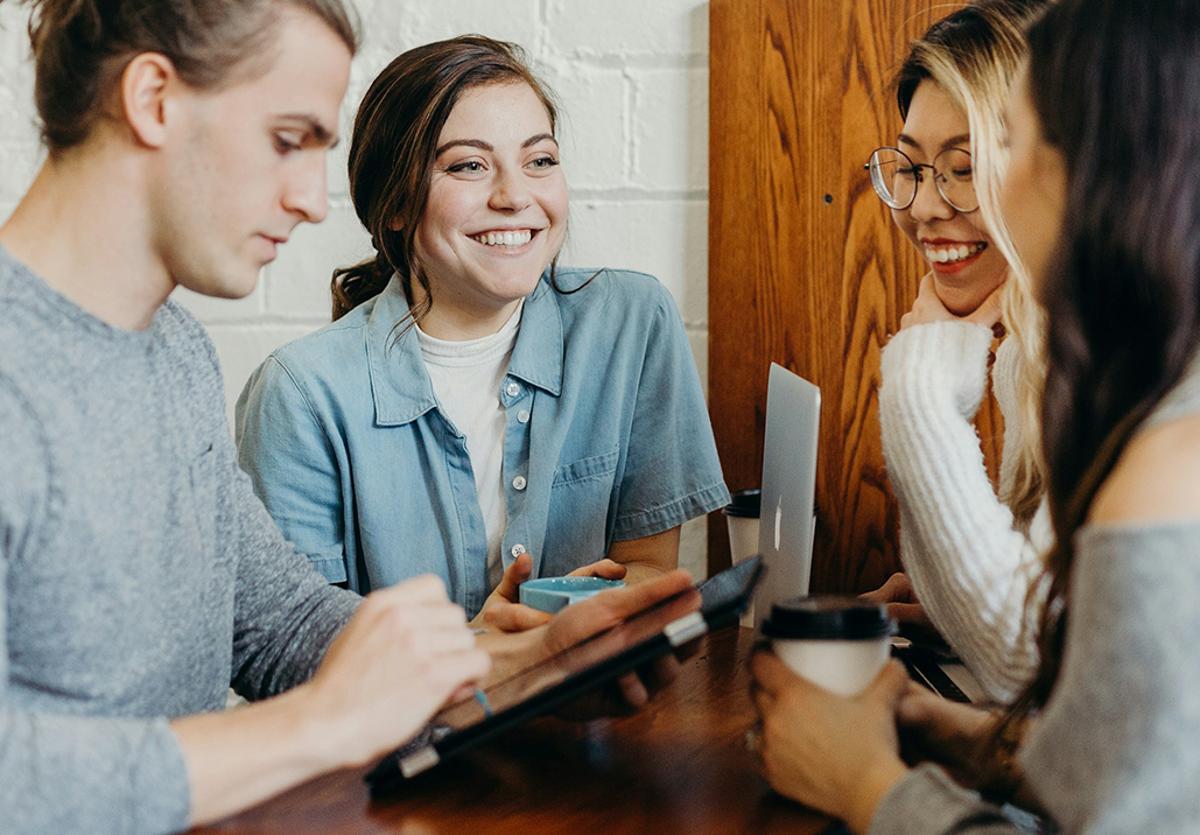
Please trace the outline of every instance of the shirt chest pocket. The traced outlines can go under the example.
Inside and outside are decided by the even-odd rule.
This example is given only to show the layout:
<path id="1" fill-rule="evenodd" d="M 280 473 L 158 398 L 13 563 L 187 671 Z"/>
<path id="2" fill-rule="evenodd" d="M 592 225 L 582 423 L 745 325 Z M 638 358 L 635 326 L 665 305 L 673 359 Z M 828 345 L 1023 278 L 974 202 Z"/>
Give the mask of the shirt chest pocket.
<path id="1" fill-rule="evenodd" d="M 552 480 L 541 574 L 545 576 L 560 576 L 574 569 L 603 558 L 607 549 L 606 537 L 620 449 L 616 445 L 608 451 L 582 458 L 558 467 Z"/>

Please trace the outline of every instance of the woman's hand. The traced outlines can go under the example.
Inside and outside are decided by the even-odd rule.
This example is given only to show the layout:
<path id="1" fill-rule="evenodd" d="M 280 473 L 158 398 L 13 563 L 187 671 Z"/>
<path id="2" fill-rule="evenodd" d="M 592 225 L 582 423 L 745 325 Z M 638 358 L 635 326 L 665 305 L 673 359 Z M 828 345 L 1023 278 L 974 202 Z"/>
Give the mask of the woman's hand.
<path id="1" fill-rule="evenodd" d="M 492 681 L 504 680 L 517 671 L 524 670 L 621 624 L 631 617 L 657 604 L 663 604 L 662 617 L 670 621 L 700 610 L 701 598 L 686 570 L 677 570 L 640 583 L 602 592 L 565 608 L 552 617 L 546 625 L 517 634 L 497 633 L 481 636 L 479 644 L 490 652 L 494 661 Z M 611 687 L 590 693 L 557 712 L 568 718 L 589 719 L 601 716 L 626 715 L 644 706 L 656 693 L 674 679 L 679 669 L 679 659 L 696 650 L 698 642 L 692 642 L 644 667 L 620 677 Z M 618 645 L 624 640 L 619 631 L 608 639 Z"/>
<path id="2" fill-rule="evenodd" d="M 898 572 L 891 575 L 885 583 L 877 589 L 860 595 L 860 599 L 873 603 L 884 605 L 888 615 L 900 623 L 914 624 L 932 629 L 933 627 L 923 606 L 919 601 L 908 575 L 902 572 Z"/>
<path id="3" fill-rule="evenodd" d="M 506 568 L 500 583 L 487 599 L 479 614 L 470 622 L 473 628 L 487 627 L 504 632 L 521 632 L 540 626 L 550 621 L 552 615 L 519 603 L 519 585 L 530 578 L 533 568 L 532 555 L 522 554 Z M 626 567 L 609 559 L 603 559 L 572 571 L 566 576 L 592 576 L 612 580 L 623 579 L 626 574 Z"/>
<path id="4" fill-rule="evenodd" d="M 912 682 L 898 704 L 897 716 L 906 759 L 913 763 L 926 760 L 932 761 L 944 767 L 959 783 L 977 788 L 983 764 L 980 756 L 990 733 L 994 730 L 997 715 L 990 711 L 947 700 Z"/>
<path id="5" fill-rule="evenodd" d="M 701 596 L 686 570 L 678 569 L 660 576 L 631 586 L 606 591 L 565 608 L 552 619 L 547 628 L 544 649 L 549 654 L 558 653 L 610 628 L 616 627 L 632 616 L 671 598 L 662 613 L 664 619 L 675 620 L 700 610 Z M 690 646 L 682 647 L 635 671 L 619 677 L 613 686 L 577 700 L 560 713 L 570 718 L 581 719 L 633 713 L 645 706 L 655 694 L 674 680 L 680 668 L 679 659 L 686 657 L 696 650 L 698 643 L 694 641 Z"/>
<path id="6" fill-rule="evenodd" d="M 778 793 L 844 820 L 854 831 L 866 831 L 882 798 L 908 771 L 900 757 L 895 720 L 896 708 L 910 681 L 901 665 L 891 661 L 863 693 L 852 699 L 841 698 L 797 676 L 772 653 L 759 650 L 752 660 L 753 696 L 762 724 L 760 751 L 767 780 Z"/>
<path id="7" fill-rule="evenodd" d="M 901 330 L 918 325 L 942 321 L 965 321 L 992 329 L 1001 321 L 1001 295 L 1003 284 L 992 291 L 977 309 L 965 316 L 957 316 L 946 308 L 936 292 L 936 287 L 931 274 L 927 274 L 922 279 L 917 297 L 911 310 L 901 318 Z"/>
<path id="8" fill-rule="evenodd" d="M 896 572 L 880 588 L 861 594 L 860 598 L 869 602 L 884 605 L 887 615 L 893 618 L 904 627 L 903 632 L 907 637 L 932 645 L 940 647 L 945 646 L 946 642 L 930 619 L 923 605 L 918 599 L 910 579 L 906 573 Z"/>

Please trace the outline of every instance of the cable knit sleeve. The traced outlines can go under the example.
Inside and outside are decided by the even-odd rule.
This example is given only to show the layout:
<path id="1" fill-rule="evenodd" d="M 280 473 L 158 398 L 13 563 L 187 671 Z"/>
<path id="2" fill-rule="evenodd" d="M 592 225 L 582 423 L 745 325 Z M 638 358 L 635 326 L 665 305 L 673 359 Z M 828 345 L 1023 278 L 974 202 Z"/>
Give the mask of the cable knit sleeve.
<path id="1" fill-rule="evenodd" d="M 889 476 L 900 505 L 901 559 L 930 618 L 993 699 L 1005 700 L 1014 696 L 1035 669 L 1037 653 L 1032 634 L 1022 630 L 1028 590 L 1038 575 L 1039 550 L 1015 524 L 1011 510 L 998 499 L 987 474 L 979 439 L 972 422 L 984 397 L 991 330 L 959 320 L 919 325 L 897 333 L 883 352 L 880 403 L 883 447 Z M 1030 527 L 1035 539 L 1050 528 L 1044 504 Z"/>

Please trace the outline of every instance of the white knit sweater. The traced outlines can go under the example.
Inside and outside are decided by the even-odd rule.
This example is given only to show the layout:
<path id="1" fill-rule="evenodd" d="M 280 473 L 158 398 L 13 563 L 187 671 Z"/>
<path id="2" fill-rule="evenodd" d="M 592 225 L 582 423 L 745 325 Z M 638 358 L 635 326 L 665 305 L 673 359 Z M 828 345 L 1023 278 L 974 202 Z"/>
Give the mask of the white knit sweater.
<path id="1" fill-rule="evenodd" d="M 985 395 L 988 353 L 992 340 L 991 329 L 957 320 L 912 326 L 898 333 L 883 350 L 880 402 L 883 447 L 889 475 L 900 506 L 901 560 L 931 620 L 992 698 L 1003 702 L 1015 696 L 1037 668 L 1036 629 L 1023 629 L 1028 591 L 1040 574 L 1041 556 L 1054 540 L 1045 498 L 1026 532 L 1016 523 L 1009 507 L 1000 501 L 989 480 L 973 420 Z M 1022 432 L 1017 405 L 1017 347 L 1011 339 L 1000 346 L 992 375 L 995 395 L 1006 423 L 1000 474 L 1001 494 L 1015 476 L 1008 452 L 1019 447 Z M 1029 617 L 1037 613 L 1040 600 L 1034 600 Z"/>

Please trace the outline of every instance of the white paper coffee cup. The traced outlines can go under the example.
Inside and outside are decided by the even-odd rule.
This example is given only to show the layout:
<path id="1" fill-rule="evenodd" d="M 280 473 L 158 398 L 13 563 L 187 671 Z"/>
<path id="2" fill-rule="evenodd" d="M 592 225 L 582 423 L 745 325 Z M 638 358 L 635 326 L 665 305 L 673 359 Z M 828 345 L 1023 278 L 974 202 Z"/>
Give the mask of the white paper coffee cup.
<path id="1" fill-rule="evenodd" d="M 722 511 L 726 521 L 730 544 L 731 561 L 734 565 L 758 553 L 759 535 L 759 519 L 761 500 L 761 492 L 758 488 L 738 491 L 732 494 L 731 501 Z M 740 625 L 753 628 L 754 624 L 754 608 L 751 602 L 740 617 Z"/>
<path id="2" fill-rule="evenodd" d="M 831 692 L 846 697 L 857 695 L 871 683 L 886 664 L 890 655 L 890 636 L 895 632 L 895 625 L 882 606 L 847 597 L 818 595 L 775 603 L 762 627 L 764 636 L 771 640 L 773 651 L 795 673 Z"/>
<path id="3" fill-rule="evenodd" d="M 758 518 L 740 517 L 727 515 L 726 519 L 729 535 L 732 565 L 735 565 L 748 558 L 758 553 L 759 522 Z"/>

